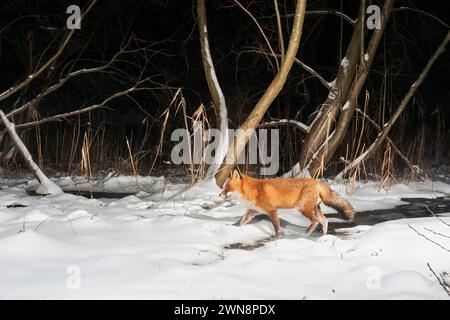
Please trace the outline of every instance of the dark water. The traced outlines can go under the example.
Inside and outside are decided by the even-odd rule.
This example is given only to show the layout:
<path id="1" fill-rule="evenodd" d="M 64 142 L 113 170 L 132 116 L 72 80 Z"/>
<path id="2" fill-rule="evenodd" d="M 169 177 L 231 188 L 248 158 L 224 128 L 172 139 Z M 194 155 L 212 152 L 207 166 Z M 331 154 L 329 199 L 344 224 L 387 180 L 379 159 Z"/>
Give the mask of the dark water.
<path id="1" fill-rule="evenodd" d="M 382 222 L 399 219 L 410 218 L 430 217 L 434 214 L 438 215 L 444 213 L 450 213 L 450 196 L 432 199 L 422 198 L 402 198 L 401 200 L 408 203 L 389 209 L 374 210 L 357 212 L 353 222 L 346 222 L 338 213 L 334 214 L 327 214 L 327 218 L 339 218 L 334 221 L 329 221 L 328 234 L 342 235 L 341 231 L 336 233 L 336 229 L 354 227 L 360 225 L 367 225 L 371 226 Z M 291 223 L 281 218 L 280 222 L 282 229 L 282 238 L 296 238 L 305 237 L 306 228 Z M 83 196 L 87 198 L 105 198 L 116 199 L 126 197 L 135 193 L 127 193 L 76 191 L 65 191 L 65 192 Z M 269 237 L 268 238 L 253 244 L 248 244 L 236 243 L 227 245 L 225 248 L 250 250 L 262 246 L 269 241 L 274 239 Z M 211 220 L 222 220 L 229 221 L 229 218 L 218 219 L 210 216 L 202 215 L 192 215 L 191 217 L 200 219 Z M 264 220 L 269 221 L 266 215 L 262 214 L 255 217 L 250 223 L 257 223 Z M 321 229 L 319 225 L 315 232 L 311 235 L 311 239 L 321 236 Z M 237 226 L 240 219 L 236 221 L 230 221 L 230 223 Z M 13 207 L 20 207 L 20 204 Z"/>
<path id="2" fill-rule="evenodd" d="M 82 196 L 86 198 L 93 199 L 103 198 L 112 199 L 120 199 L 131 195 L 135 195 L 135 193 L 127 193 L 111 192 L 103 191 L 105 192 L 93 191 L 83 191 L 75 190 L 77 191 L 71 190 L 64 190 L 65 194 L 66 193 Z M 27 195 L 36 196 L 36 195 L 40 196 L 40 194 L 35 194 L 37 193 L 33 190 L 26 190 Z"/>
<path id="3" fill-rule="evenodd" d="M 350 227 L 358 225 L 374 225 L 382 222 L 399 219 L 410 218 L 430 217 L 434 214 L 438 215 L 444 213 L 450 213 L 450 197 L 441 197 L 436 199 L 414 198 L 401 198 L 402 201 L 408 202 L 408 204 L 401 205 L 390 209 L 377 210 L 358 212 L 353 223 L 341 223 L 337 222 L 329 224 L 330 233 L 334 233 L 334 230 L 343 227 Z M 340 218 L 339 214 L 328 214 L 327 217 L 333 217 Z"/>
<path id="4" fill-rule="evenodd" d="M 111 192 L 107 192 L 91 191 L 93 192 L 87 191 L 70 191 L 65 190 L 64 192 L 72 194 L 81 196 L 92 199 L 104 198 L 111 199 L 120 199 L 131 195 L 135 195 L 135 193 L 127 193 Z"/>
<path id="5" fill-rule="evenodd" d="M 432 217 L 434 214 L 438 216 L 443 213 L 450 213 L 450 197 L 435 198 L 437 199 L 413 198 L 402 198 L 401 200 L 409 203 L 389 209 L 387 209 L 357 212 L 353 222 L 347 222 L 343 220 L 339 214 L 326 214 L 327 218 L 338 218 L 342 222 L 335 222 L 329 221 L 328 229 L 328 233 L 340 236 L 343 236 L 342 232 L 336 232 L 336 229 L 345 228 L 351 228 L 360 225 L 375 225 L 382 222 L 400 219 L 409 218 Z M 283 230 L 281 238 L 288 238 L 292 239 L 305 237 L 306 228 L 295 225 L 285 220 L 279 219 Z M 233 249 L 252 250 L 265 245 L 266 243 L 274 239 L 269 237 L 268 238 L 252 244 L 234 243 L 226 246 L 227 249 Z M 256 223 L 263 220 L 270 220 L 264 215 L 259 215 L 253 219 L 250 223 Z M 309 238 L 316 238 L 321 236 L 321 229 L 319 224 L 316 230 Z M 238 220 L 235 225 L 239 224 Z"/>

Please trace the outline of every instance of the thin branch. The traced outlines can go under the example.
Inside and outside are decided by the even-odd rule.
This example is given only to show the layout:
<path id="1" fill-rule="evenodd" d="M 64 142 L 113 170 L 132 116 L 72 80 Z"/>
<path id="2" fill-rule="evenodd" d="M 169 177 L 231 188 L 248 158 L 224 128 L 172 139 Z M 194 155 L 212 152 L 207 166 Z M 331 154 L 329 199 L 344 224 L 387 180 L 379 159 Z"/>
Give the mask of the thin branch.
<path id="1" fill-rule="evenodd" d="M 234 0 L 235 3 L 246 13 L 247 13 L 254 22 L 258 28 L 267 44 L 270 51 L 273 57 L 275 58 L 277 69 L 278 71 L 280 68 L 280 66 L 276 55 L 268 39 L 259 23 L 256 19 L 252 14 L 252 13 L 247 10 L 238 0 Z"/>
<path id="2" fill-rule="evenodd" d="M 92 73 L 101 71 L 109 67 L 113 61 L 113 59 L 106 64 L 102 66 L 86 69 L 82 69 L 69 73 L 66 77 L 61 79 L 56 83 L 49 87 L 43 92 L 37 95 L 37 96 L 20 107 L 8 113 L 6 116 L 11 117 L 18 113 L 20 113 L 35 105 L 46 96 L 60 88 L 62 86 L 70 79 L 80 75 Z"/>
<path id="3" fill-rule="evenodd" d="M 157 88 L 138 88 L 139 85 L 148 79 L 144 79 L 135 84 L 134 86 L 122 91 L 115 93 L 104 100 L 100 103 L 96 104 L 73 111 L 61 114 L 55 115 L 45 118 L 31 122 L 16 125 L 16 129 L 22 129 L 36 126 L 41 124 L 66 118 L 84 113 L 104 107 L 107 103 L 116 98 L 128 95 L 132 92 L 147 90 L 163 89 L 159 87 Z"/>
<path id="4" fill-rule="evenodd" d="M 279 43 L 281 55 L 281 62 L 283 62 L 285 53 L 284 41 L 283 32 L 280 15 L 278 4 L 278 0 L 274 0 L 274 4 L 276 15 L 277 24 Z"/>
<path id="5" fill-rule="evenodd" d="M 419 235 L 432 243 L 436 245 L 444 250 L 448 252 L 450 252 L 450 249 L 447 248 L 443 246 L 437 242 L 427 237 L 423 234 L 418 231 L 409 224 L 408 223 L 408 227 L 413 230 Z"/>
<path id="6" fill-rule="evenodd" d="M 332 9 L 325 9 L 323 10 L 316 10 L 308 11 L 307 10 L 306 15 L 334 15 L 339 17 L 346 21 L 352 25 L 355 25 L 357 20 L 352 18 L 340 11 Z M 289 18 L 293 16 L 293 14 L 289 14 L 281 16 L 284 18 L 288 17 Z M 267 16 L 263 18 L 269 18 Z M 274 16 L 270 16 L 271 19 Z"/>
<path id="7" fill-rule="evenodd" d="M 443 234 L 435 231 L 426 227 L 424 227 L 424 229 L 432 233 L 446 238 L 450 238 L 450 236 L 448 235 Z"/>
<path id="8" fill-rule="evenodd" d="M 444 224 L 445 225 L 449 227 L 450 227 L 450 224 L 446 222 L 438 216 L 427 206 L 426 207 L 427 211 L 434 217 Z"/>
<path id="9" fill-rule="evenodd" d="M 450 29 L 446 36 L 443 40 L 430 59 L 420 74 L 417 79 L 410 87 L 408 91 L 393 114 L 388 122 L 383 125 L 383 130 L 368 149 L 359 156 L 354 160 L 336 176 L 336 179 L 341 179 L 348 171 L 353 169 L 372 155 L 384 141 L 396 121 L 404 110 L 408 104 L 410 100 L 414 95 L 427 76 L 432 66 L 437 59 L 445 50 L 446 45 L 450 40 Z"/>
<path id="10" fill-rule="evenodd" d="M 450 28 L 450 26 L 442 20 L 434 15 L 430 13 L 419 9 L 407 7 L 398 7 L 400 8 L 395 8 L 394 7 L 393 12 L 410 11 L 419 13 L 427 16 L 430 17 L 435 20 L 439 23 L 446 27 L 447 29 Z"/>
<path id="11" fill-rule="evenodd" d="M 335 15 L 342 18 L 348 22 L 353 25 L 356 23 L 356 20 L 355 20 L 351 18 L 347 15 L 340 11 L 331 9 L 326 9 L 328 10 L 318 10 L 308 11 L 307 10 L 306 15 L 326 15 L 328 14 Z"/>
<path id="12" fill-rule="evenodd" d="M 26 16 L 21 16 L 11 21 L 1 29 L 0 30 L 0 35 L 8 28 L 13 24 L 23 19 L 29 18 L 42 17 L 41 15 L 24 15 Z"/>
<path id="13" fill-rule="evenodd" d="M 152 45 L 148 45 L 142 48 L 135 49 L 131 50 L 125 50 L 130 43 L 131 37 L 110 60 L 105 64 L 100 66 L 87 69 L 80 69 L 69 73 L 63 78 L 62 78 L 56 83 L 47 88 L 42 92 L 37 95 L 37 96 L 20 107 L 8 113 L 7 116 L 10 118 L 15 115 L 24 111 L 40 102 L 44 97 L 55 91 L 61 87 L 69 80 L 75 77 L 82 75 L 103 71 L 111 66 L 114 62 L 122 61 L 117 58 L 123 54 L 137 53 L 144 50 L 146 50 Z"/>
<path id="14" fill-rule="evenodd" d="M 298 59 L 296 58 L 293 60 L 306 71 L 318 79 L 328 90 L 332 90 L 332 85 L 328 82 L 316 71 Z"/>
<path id="15" fill-rule="evenodd" d="M 332 90 L 333 86 L 322 77 L 319 73 L 309 66 L 297 58 L 294 58 L 294 62 L 300 66 L 302 68 L 320 81 L 328 90 Z M 268 56 L 270 56 L 270 55 L 267 51 L 252 49 L 254 50 L 247 50 L 247 52 L 253 52 L 261 54 Z M 275 56 L 279 57 L 283 57 L 282 56 L 281 54 L 275 54 Z"/>
<path id="16" fill-rule="evenodd" d="M 36 78 L 49 67 L 53 64 L 62 53 L 77 29 L 71 29 L 67 35 L 64 39 L 56 52 L 45 64 L 32 74 L 28 75 L 27 78 L 18 84 L 12 87 L 0 94 L 0 101 L 2 101 L 26 86 Z M 98 0 L 93 0 L 88 6 L 84 13 L 81 17 L 81 20 L 87 14 L 96 2 Z"/>
<path id="17" fill-rule="evenodd" d="M 386 137 L 386 139 L 391 146 L 392 146 L 394 150 L 405 162 L 407 164 L 411 171 L 415 172 L 414 166 L 410 163 L 409 159 L 399 150 L 392 140 L 388 137 Z M 356 111 L 362 115 L 380 132 L 382 131 L 381 127 L 369 116 L 363 111 L 361 109 L 357 108 L 356 107 Z"/>
<path id="18" fill-rule="evenodd" d="M 280 120 L 276 120 L 268 122 L 261 123 L 259 126 L 261 128 L 270 127 L 280 125 L 291 125 L 297 128 L 306 134 L 309 130 L 309 126 L 301 122 L 296 120 L 286 119 L 278 119 Z"/>
<path id="19" fill-rule="evenodd" d="M 447 294 L 449 297 L 450 295 L 450 284 L 449 284 L 444 280 L 442 276 L 440 277 L 439 277 L 431 267 L 429 263 L 427 263 L 427 265 L 430 270 L 436 278 L 441 286 Z M 442 280 L 441 278 L 442 277 Z"/>

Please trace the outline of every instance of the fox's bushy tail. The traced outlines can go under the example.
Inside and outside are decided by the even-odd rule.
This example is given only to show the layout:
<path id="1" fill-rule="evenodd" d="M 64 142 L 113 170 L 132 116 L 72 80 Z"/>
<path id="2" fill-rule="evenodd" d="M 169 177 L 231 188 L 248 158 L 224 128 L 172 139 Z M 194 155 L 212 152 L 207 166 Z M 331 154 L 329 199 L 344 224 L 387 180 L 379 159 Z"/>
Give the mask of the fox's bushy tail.
<path id="1" fill-rule="evenodd" d="M 320 192 L 320 197 L 323 203 L 328 206 L 336 210 L 341 213 L 344 218 L 348 220 L 353 221 L 356 212 L 350 203 L 338 193 L 334 191 L 329 187 L 328 190 L 324 192 Z"/>

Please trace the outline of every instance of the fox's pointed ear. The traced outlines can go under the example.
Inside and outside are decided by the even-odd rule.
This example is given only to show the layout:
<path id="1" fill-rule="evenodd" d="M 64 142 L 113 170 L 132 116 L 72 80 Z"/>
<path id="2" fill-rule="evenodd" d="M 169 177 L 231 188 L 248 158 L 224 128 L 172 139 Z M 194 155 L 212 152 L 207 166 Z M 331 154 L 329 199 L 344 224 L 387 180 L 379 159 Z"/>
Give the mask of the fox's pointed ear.
<path id="1" fill-rule="evenodd" d="M 241 177 L 241 175 L 238 170 L 234 169 L 232 173 L 232 177 L 236 179 L 240 179 Z"/>

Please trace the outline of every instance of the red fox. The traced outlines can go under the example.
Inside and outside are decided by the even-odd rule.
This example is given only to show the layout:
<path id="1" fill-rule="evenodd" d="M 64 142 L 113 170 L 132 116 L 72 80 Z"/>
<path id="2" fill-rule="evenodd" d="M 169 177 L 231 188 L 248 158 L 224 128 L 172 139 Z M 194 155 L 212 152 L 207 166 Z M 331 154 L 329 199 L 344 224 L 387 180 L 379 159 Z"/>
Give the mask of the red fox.
<path id="1" fill-rule="evenodd" d="M 355 210 L 349 202 L 327 185 L 317 180 L 309 178 L 290 178 L 268 179 L 263 180 L 240 174 L 237 170 L 234 170 L 220 194 L 221 198 L 227 198 L 229 192 L 238 192 L 242 199 L 249 202 L 252 206 L 245 214 L 240 221 L 240 226 L 250 222 L 257 214 L 256 208 L 264 211 L 269 217 L 275 230 L 275 236 L 277 239 L 280 235 L 280 224 L 277 212 L 277 208 L 295 208 L 312 221 L 307 230 L 307 235 L 309 235 L 315 230 L 320 222 L 323 234 L 327 234 L 328 222 L 325 216 L 322 212 L 319 206 L 321 202 L 339 211 L 346 220 L 353 220 L 355 214 Z"/>

